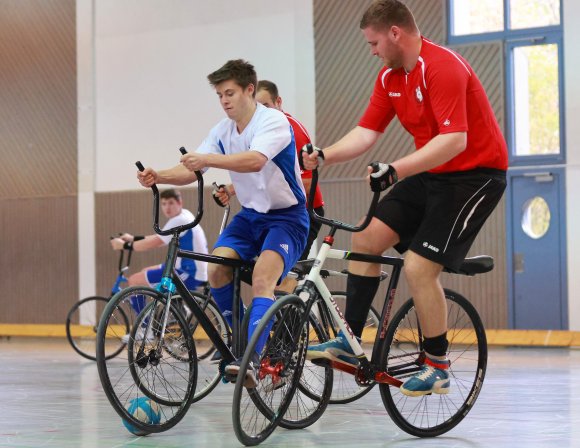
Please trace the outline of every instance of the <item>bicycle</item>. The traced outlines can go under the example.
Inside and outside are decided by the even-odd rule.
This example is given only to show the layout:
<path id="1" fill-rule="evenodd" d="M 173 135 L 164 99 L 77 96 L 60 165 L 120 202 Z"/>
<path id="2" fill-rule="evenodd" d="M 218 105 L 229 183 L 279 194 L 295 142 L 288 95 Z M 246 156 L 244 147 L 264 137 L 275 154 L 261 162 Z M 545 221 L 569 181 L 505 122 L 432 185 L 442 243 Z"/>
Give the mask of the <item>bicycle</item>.
<path id="1" fill-rule="evenodd" d="M 98 322 L 104 308 L 111 298 L 122 289 L 122 285 L 128 281 L 125 272 L 129 269 L 132 253 L 132 249 L 127 249 L 127 263 L 124 265 L 125 250 L 120 251 L 118 266 L 118 273 L 108 298 L 101 296 L 93 296 L 85 298 L 75 303 L 67 314 L 65 327 L 67 339 L 72 347 L 78 354 L 87 359 L 95 361 L 97 328 Z M 126 344 L 120 340 L 109 339 L 105 349 L 106 353 L 105 358 L 108 359 L 115 357 L 125 348 Z M 121 314 L 119 324 L 128 334 L 130 329 L 129 325 L 129 321 L 126 315 Z"/>
<path id="2" fill-rule="evenodd" d="M 224 375 L 224 367 L 243 353 L 243 333 L 245 322 L 239 323 L 239 300 L 233 300 L 233 325 L 229 350 L 227 336 L 215 328 L 174 270 L 173 266 L 177 256 L 230 266 L 234 269 L 234 297 L 239 298 L 241 271 L 252 267 L 252 262 L 180 250 L 178 236 L 182 232 L 198 224 L 203 214 L 203 176 L 196 171 L 198 182 L 198 209 L 194 221 L 187 225 L 163 231 L 159 227 L 159 193 L 156 185 L 152 186 L 154 200 L 153 213 L 155 233 L 171 235 L 162 282 L 157 290 L 145 287 L 134 287 L 126 289 L 115 295 L 106 308 L 99 323 L 97 338 L 97 362 L 100 379 L 106 394 L 114 409 L 136 434 L 145 434 L 165 431 L 179 422 L 193 401 L 195 394 L 198 370 L 198 358 L 190 327 L 181 310 L 183 303 L 195 317 L 211 343 L 223 355 L 218 371 L 226 381 L 236 381 Z M 280 422 L 292 397 L 288 395 L 289 386 L 251 389 L 251 400 L 244 404 L 242 417 L 234 420 L 234 426 L 241 429 L 258 443 L 266 439 Z M 121 310 L 129 308 L 133 296 L 141 296 L 145 305 L 143 309 L 131 323 L 131 330 L 126 359 L 107 360 L 104 353 L 105 339 L 108 334 L 118 337 L 117 316 Z M 142 419 L 128 411 L 132 402 L 146 398 L 156 411 L 154 418 Z M 295 363 L 286 369 L 292 379 L 297 379 L 301 372 Z M 174 300 L 175 291 L 182 299 Z M 323 371 L 332 372 L 329 368 L 323 367 Z M 305 354 L 305 343 L 300 347 Z M 138 162 L 139 169 L 145 169 Z M 248 424 L 246 416 L 251 416 Z"/>
<path id="3" fill-rule="evenodd" d="M 404 379 L 419 372 L 425 359 L 421 330 L 412 299 L 407 300 L 391 319 L 391 313 L 403 261 L 402 257 L 376 256 L 332 249 L 335 232 L 340 229 L 352 232 L 362 231 L 369 224 L 380 195 L 377 191 L 373 196 L 366 218 L 359 227 L 315 215 L 309 203 L 309 211 L 314 218 L 331 228 L 303 285 L 292 294 L 281 299 L 276 303 L 280 305 L 306 300 L 297 328 L 307 327 L 311 308 L 317 307 L 323 321 L 333 319 L 338 325 L 360 362 L 358 368 L 326 362 L 321 362 L 352 375 L 360 386 L 379 384 L 382 401 L 389 415 L 398 427 L 412 435 L 420 437 L 431 437 L 443 434 L 457 425 L 467 414 L 473 406 L 482 387 L 487 363 L 487 345 L 484 327 L 476 310 L 462 295 L 445 288 L 445 295 L 448 308 L 448 330 L 451 390 L 448 395 L 430 395 L 410 398 L 398 391 Z M 320 273 L 326 258 L 361 261 L 392 265 L 391 275 L 381 315 L 380 324 L 369 360 L 358 341 L 352 334 L 334 299 L 321 278 Z M 456 274 L 473 275 L 487 272 L 493 269 L 493 259 L 487 255 L 466 259 Z M 313 170 L 312 185 L 316 185 L 318 178 L 317 170 Z M 248 357 L 246 352 L 240 368 L 244 372 Z M 298 345 L 300 338 L 296 332 L 291 345 Z M 328 402 L 328 397 L 320 395 L 321 403 Z M 256 332 L 260 332 L 266 323 L 262 321 Z"/>
<path id="4" fill-rule="evenodd" d="M 374 384 L 370 385 L 361 385 L 357 384 L 353 376 L 338 370 L 334 370 L 332 393 L 328 404 L 346 404 L 354 401 L 365 395 L 373 388 Z M 363 338 L 365 345 L 365 350 L 369 350 L 369 344 L 372 349 L 372 343 L 367 343 L 378 330 L 380 321 L 380 316 L 375 308 L 371 305 L 367 318 L 363 332 Z M 296 278 L 299 282 L 303 282 L 306 278 L 311 268 L 314 263 L 315 259 L 300 260 L 289 274 Z M 346 307 L 346 291 L 335 290 L 330 292 L 338 307 L 340 312 L 344 314 Z M 339 277 L 346 278 L 348 273 L 346 269 L 339 271 L 328 269 L 321 269 L 320 276 L 324 279 L 335 277 Z M 326 335 L 334 334 L 338 333 L 337 323 L 332 319 L 327 319 L 321 324 L 323 327 L 327 324 Z M 315 307 L 313 310 L 315 318 L 319 321 L 321 320 L 320 314 Z M 388 278 L 388 273 L 382 271 L 380 277 L 381 282 Z M 314 338 L 309 343 L 319 343 L 318 339 Z M 307 378 L 306 382 L 310 382 Z"/>

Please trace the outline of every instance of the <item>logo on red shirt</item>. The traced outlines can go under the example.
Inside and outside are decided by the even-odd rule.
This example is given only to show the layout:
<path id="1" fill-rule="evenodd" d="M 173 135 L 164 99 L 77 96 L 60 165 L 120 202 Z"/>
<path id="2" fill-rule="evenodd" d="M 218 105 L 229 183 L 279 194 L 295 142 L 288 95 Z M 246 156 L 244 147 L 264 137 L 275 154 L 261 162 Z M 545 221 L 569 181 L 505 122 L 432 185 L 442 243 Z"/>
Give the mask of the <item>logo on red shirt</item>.
<path id="1" fill-rule="evenodd" d="M 416 89 L 415 94 L 416 92 L 416 98 L 419 103 L 421 103 L 423 100 L 423 96 L 420 88 L 419 85 Z"/>

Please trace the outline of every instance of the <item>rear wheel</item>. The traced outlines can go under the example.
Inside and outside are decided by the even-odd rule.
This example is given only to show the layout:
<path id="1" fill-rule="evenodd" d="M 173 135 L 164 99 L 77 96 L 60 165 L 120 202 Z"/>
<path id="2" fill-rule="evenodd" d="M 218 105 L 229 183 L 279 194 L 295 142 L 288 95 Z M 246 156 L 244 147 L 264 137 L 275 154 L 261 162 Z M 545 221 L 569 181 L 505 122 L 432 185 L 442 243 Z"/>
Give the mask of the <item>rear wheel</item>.
<path id="1" fill-rule="evenodd" d="M 431 437 L 443 434 L 455 427 L 467 414 L 473 406 L 481 389 L 485 375 L 487 362 L 487 343 L 484 327 L 477 312 L 470 302 L 458 293 L 445 289 L 445 295 L 447 307 L 448 331 L 447 336 L 449 343 L 447 356 L 450 362 L 449 377 L 451 381 L 449 394 L 434 394 L 417 397 L 409 397 L 401 393 L 400 389 L 384 384 L 380 384 L 380 391 L 385 406 L 392 420 L 403 430 L 412 435 L 419 437 Z M 404 382 L 407 378 L 417 373 L 423 365 L 425 356 L 422 346 L 422 334 L 413 300 L 409 299 L 397 312 L 389 325 L 382 350 L 379 368 Z"/>
<path id="2" fill-rule="evenodd" d="M 73 349 L 80 355 L 90 360 L 96 360 L 96 352 L 97 330 L 100 317 L 109 300 L 109 299 L 99 296 L 93 296 L 81 300 L 72 307 L 67 316 L 66 323 L 66 335 L 69 342 Z M 126 344 L 118 340 L 109 340 L 105 347 L 105 358 L 109 359 L 118 355 L 124 348 Z M 119 315 L 119 324 L 124 326 L 127 334 L 130 329 L 128 319 L 125 315 Z"/>
<path id="3" fill-rule="evenodd" d="M 182 301 L 180 296 L 174 296 L 183 307 L 195 345 L 197 356 L 197 384 L 193 401 L 194 402 L 198 401 L 205 397 L 217 386 L 220 381 L 221 377 L 219 370 L 219 360 L 214 360 L 213 357 L 216 352 L 216 348 L 205 331 L 199 323 L 197 319 Z M 193 297 L 213 326 L 220 334 L 223 341 L 227 343 L 230 341 L 229 327 L 214 301 L 200 293 L 194 291 L 190 291 Z"/>

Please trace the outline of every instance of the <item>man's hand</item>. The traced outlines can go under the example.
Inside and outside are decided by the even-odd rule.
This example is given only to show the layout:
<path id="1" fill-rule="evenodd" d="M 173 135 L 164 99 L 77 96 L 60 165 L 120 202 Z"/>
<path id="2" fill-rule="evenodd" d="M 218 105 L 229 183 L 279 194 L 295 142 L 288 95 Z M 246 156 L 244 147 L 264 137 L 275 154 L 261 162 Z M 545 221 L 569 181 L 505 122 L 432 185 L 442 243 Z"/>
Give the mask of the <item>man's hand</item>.
<path id="1" fill-rule="evenodd" d="M 156 171 L 151 168 L 147 168 L 143 171 L 137 171 L 137 177 L 141 185 L 148 188 L 152 186 L 153 184 L 157 183 L 158 175 Z"/>
<path id="2" fill-rule="evenodd" d="M 120 234 L 119 238 L 126 242 L 133 242 L 135 238 L 134 237 L 132 234 L 125 233 L 121 235 Z"/>
<path id="3" fill-rule="evenodd" d="M 228 205 L 230 201 L 230 196 L 232 195 L 231 191 L 235 194 L 233 187 L 231 184 L 227 186 L 222 184 L 223 185 L 218 185 L 214 182 L 214 188 L 212 192 L 213 197 L 216 203 L 222 207 L 224 207 Z"/>
<path id="4" fill-rule="evenodd" d="M 398 177 L 395 169 L 392 165 L 376 162 L 374 162 L 368 166 L 369 178 L 371 190 L 374 192 L 383 192 L 398 181 Z"/>
<path id="5" fill-rule="evenodd" d="M 324 158 L 324 154 L 321 149 L 309 143 L 302 147 L 301 152 L 303 162 L 301 168 L 307 170 L 311 170 L 315 169 L 323 164 Z"/>
<path id="6" fill-rule="evenodd" d="M 114 250 L 123 250 L 124 248 L 125 240 L 124 240 L 120 238 L 112 238 L 110 241 L 111 245 Z"/>
<path id="7" fill-rule="evenodd" d="M 187 153 L 181 157 L 180 162 L 190 171 L 200 171 L 207 167 L 206 157 L 204 154 L 192 153 Z"/>

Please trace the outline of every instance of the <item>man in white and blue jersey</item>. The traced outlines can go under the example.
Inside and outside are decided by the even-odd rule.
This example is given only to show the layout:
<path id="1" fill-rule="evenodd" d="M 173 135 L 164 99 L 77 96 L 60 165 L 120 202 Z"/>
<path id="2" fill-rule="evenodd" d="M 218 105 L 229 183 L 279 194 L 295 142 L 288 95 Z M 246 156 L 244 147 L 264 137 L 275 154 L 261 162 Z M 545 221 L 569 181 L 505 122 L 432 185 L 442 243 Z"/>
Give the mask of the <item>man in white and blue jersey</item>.
<path id="1" fill-rule="evenodd" d="M 162 212 L 168 220 L 163 229 L 164 230 L 191 223 L 195 219 L 190 211 L 183 208 L 181 193 L 174 189 L 168 189 L 160 193 L 160 201 Z M 189 290 L 195 290 L 207 283 L 207 262 L 178 257 L 175 265 L 175 269 L 181 279 Z M 172 235 L 163 236 L 155 234 L 144 236 L 136 236 L 126 233 L 121 236 L 110 241 L 114 250 L 131 249 L 138 251 L 145 251 L 169 244 Z M 208 250 L 206 236 L 201 226 L 198 225 L 192 229 L 182 232 L 179 238 L 180 249 L 207 254 Z M 128 277 L 128 286 L 137 286 L 146 285 L 153 287 L 160 283 L 163 275 L 164 264 L 144 268 L 139 272 Z M 141 296 L 131 297 L 131 305 L 137 314 L 145 307 L 145 298 Z M 137 332 L 136 339 L 142 339 L 143 333 Z"/>
<path id="2" fill-rule="evenodd" d="M 228 170 L 242 209 L 218 238 L 213 254 L 224 257 L 250 260 L 257 257 L 252 279 L 253 302 L 248 333 L 249 340 L 262 317 L 273 303 L 275 285 L 285 276 L 302 254 L 308 237 L 309 222 L 293 133 L 285 115 L 278 110 L 265 107 L 255 101 L 257 77 L 253 66 L 244 60 L 232 60 L 208 76 L 209 82 L 215 89 L 227 117 L 216 125 L 195 152 L 184 155 L 179 165 L 166 170 L 156 171 L 149 168 L 137 174 L 142 186 L 149 187 L 155 183 L 165 183 L 184 185 L 196 180 L 195 170 L 204 171 L 210 167 Z M 209 264 L 208 275 L 213 297 L 224 314 L 231 313 L 233 298 L 233 269 L 223 265 Z M 247 388 L 257 385 L 255 371 L 249 369 L 244 384 Z M 268 332 L 264 332 L 254 355 L 255 363 L 265 343 Z M 226 373 L 233 375 L 238 373 L 240 360 L 226 367 Z"/>

